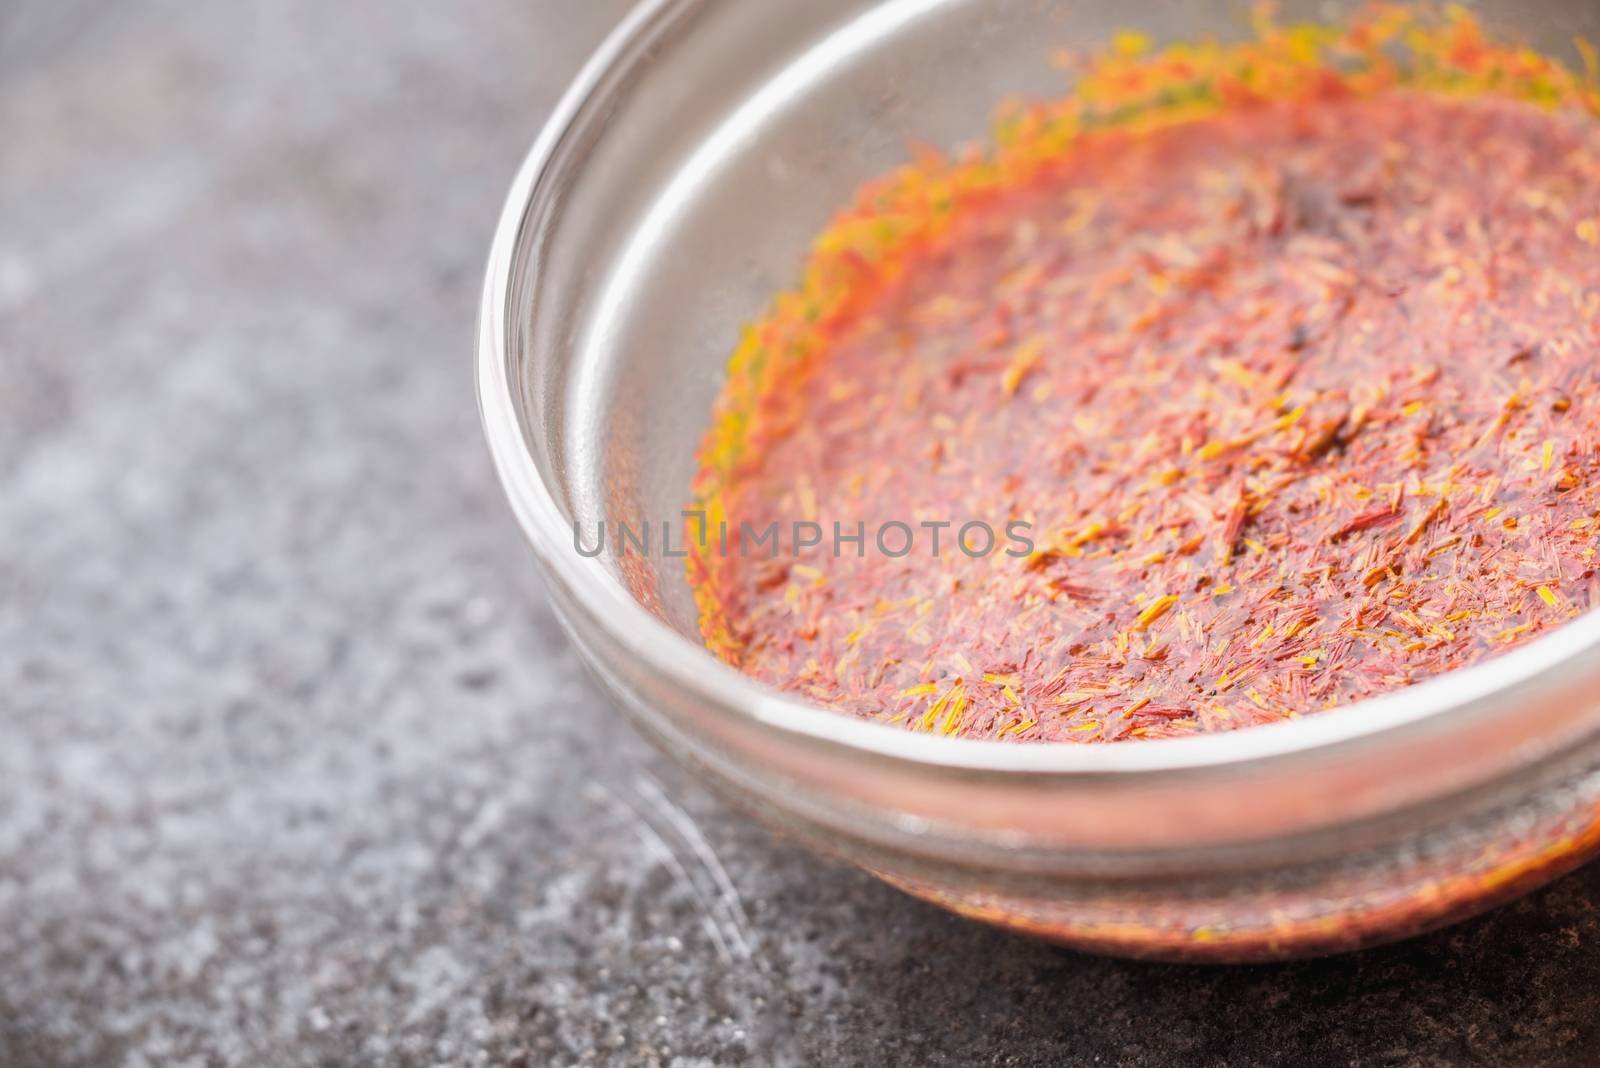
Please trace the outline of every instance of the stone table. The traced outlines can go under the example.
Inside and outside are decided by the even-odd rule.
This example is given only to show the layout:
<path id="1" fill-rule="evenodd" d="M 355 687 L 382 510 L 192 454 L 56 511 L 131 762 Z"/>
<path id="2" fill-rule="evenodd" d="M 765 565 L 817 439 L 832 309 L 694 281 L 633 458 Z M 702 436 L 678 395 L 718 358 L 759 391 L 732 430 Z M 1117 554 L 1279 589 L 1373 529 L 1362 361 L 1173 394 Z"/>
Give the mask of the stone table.
<path id="1" fill-rule="evenodd" d="M 557 627 L 488 468 L 468 366 L 480 268 L 505 186 L 557 92 L 623 7 L 620 0 L 475 0 L 469 3 L 285 0 L 8 0 L 0 10 L 0 982 L 0 1066 L 76 1065 L 961 1064 L 1585 1063 L 1600 1044 L 1600 870 L 1590 869 L 1484 919 L 1398 947 L 1316 963 L 1229 969 L 1128 964 L 1049 949 L 964 922 L 771 838 L 664 765 L 592 690 Z"/>

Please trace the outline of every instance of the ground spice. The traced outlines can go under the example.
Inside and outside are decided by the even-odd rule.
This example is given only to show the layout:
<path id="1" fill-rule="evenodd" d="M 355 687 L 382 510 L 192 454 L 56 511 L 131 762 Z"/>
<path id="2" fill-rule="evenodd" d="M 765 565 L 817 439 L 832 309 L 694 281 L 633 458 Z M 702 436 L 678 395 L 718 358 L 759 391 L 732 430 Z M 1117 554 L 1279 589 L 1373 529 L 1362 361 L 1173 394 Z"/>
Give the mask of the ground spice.
<path id="1" fill-rule="evenodd" d="M 921 732 L 1026 741 L 1106 742 L 1234 729 L 1330 709 L 1493 656 L 1600 603 L 1594 548 L 1600 505 L 1600 99 L 1595 69 L 1581 76 L 1538 54 L 1495 43 L 1460 12 L 1436 24 L 1386 5 L 1344 28 L 1262 26 L 1245 45 L 1182 45 L 1154 55 L 1132 34 L 1105 55 L 1071 58 L 1082 78 L 1070 100 L 1009 109 L 992 150 L 948 160 L 932 155 L 868 188 L 819 240 L 800 290 L 782 295 L 736 353 L 694 490 L 708 529 L 734 527 L 731 552 L 711 540 L 691 549 L 689 566 L 708 647 L 752 676 L 812 701 Z M 944 552 L 904 555 L 785 544 L 777 559 L 737 552 L 739 523 L 949 524 Z M 949 547 L 965 521 L 1027 524 L 1031 552 L 974 556 Z"/>

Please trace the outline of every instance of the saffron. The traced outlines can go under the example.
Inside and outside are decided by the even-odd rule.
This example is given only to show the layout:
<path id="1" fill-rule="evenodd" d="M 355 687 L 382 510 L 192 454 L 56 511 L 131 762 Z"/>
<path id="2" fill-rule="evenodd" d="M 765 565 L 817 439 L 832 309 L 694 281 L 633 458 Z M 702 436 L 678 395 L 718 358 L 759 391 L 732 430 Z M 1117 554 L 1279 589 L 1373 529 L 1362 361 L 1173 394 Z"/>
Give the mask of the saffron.
<path id="1" fill-rule="evenodd" d="M 1072 98 L 1007 110 L 990 151 L 920 161 L 868 187 L 817 241 L 802 284 L 745 334 L 705 444 L 694 497 L 711 522 L 758 527 L 799 517 L 828 529 L 865 520 L 1021 523 L 1034 533 L 1030 554 L 915 551 L 897 556 L 786 546 L 777 560 L 691 547 L 689 566 L 707 647 L 748 674 L 801 698 L 917 732 L 1027 742 L 1114 742 L 1229 730 L 1322 712 L 1484 660 L 1595 607 L 1594 524 L 1600 504 L 1600 87 L 1547 58 L 1496 43 L 1460 11 L 1435 26 L 1387 5 L 1347 28 L 1269 26 L 1245 45 L 1181 45 L 1155 55 L 1133 34 L 1102 55 L 1073 59 L 1081 80 Z"/>

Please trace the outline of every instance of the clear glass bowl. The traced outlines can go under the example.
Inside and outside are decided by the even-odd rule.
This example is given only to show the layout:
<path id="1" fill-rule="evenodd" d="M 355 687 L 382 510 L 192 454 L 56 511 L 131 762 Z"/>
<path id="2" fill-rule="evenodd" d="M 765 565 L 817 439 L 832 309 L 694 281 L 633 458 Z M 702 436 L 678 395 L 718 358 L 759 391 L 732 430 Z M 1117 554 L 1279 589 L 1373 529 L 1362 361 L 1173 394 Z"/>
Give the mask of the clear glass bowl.
<path id="1" fill-rule="evenodd" d="M 810 240 L 859 184 L 904 162 L 913 139 L 952 148 L 983 138 L 997 101 L 1012 95 L 1059 97 L 1068 89 L 1051 51 L 1100 43 L 1122 28 L 1142 29 L 1159 41 L 1246 33 L 1240 4 L 1215 0 L 887 0 L 754 4 L 737 0 L 649 0 L 616 30 L 567 93 L 517 177 L 493 244 L 481 314 L 477 377 L 487 439 L 511 504 L 549 578 L 555 605 L 599 678 L 649 736 L 764 821 L 959 912 L 1076 946 L 1133 956 L 1241 961 L 1335 951 L 1405 936 L 1464 917 L 1576 866 L 1600 845 L 1600 616 L 1590 614 L 1514 653 L 1395 694 L 1312 718 L 1227 734 L 1111 746 L 1019 745 L 919 736 L 814 708 L 762 687 L 715 660 L 700 644 L 682 560 L 655 552 L 620 569 L 610 554 L 590 560 L 575 550 L 574 523 L 680 524 L 699 442 L 739 328 L 795 278 Z M 1485 19 L 1577 64 L 1574 35 L 1600 38 L 1600 9 L 1590 0 L 1503 0 L 1475 5 Z M 1328 17 L 1339 5 L 1285 3 L 1283 18 Z"/>

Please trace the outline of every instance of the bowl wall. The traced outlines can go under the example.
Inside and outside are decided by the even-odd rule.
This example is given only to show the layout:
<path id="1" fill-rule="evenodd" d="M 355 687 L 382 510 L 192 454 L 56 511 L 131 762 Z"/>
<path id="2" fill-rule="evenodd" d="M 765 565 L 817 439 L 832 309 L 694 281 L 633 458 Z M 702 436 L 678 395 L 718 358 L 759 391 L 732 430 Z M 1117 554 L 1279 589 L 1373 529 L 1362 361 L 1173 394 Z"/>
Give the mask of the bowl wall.
<path id="1" fill-rule="evenodd" d="M 1055 755 L 918 738 L 763 696 L 701 649 L 681 558 L 662 551 L 582 560 L 571 535 L 623 523 L 661 539 L 663 523 L 680 530 L 699 441 L 741 327 L 795 280 L 813 237 L 859 185 L 905 161 L 913 141 L 950 149 L 984 139 L 997 103 L 1010 96 L 1056 98 L 1069 89 L 1053 51 L 1102 44 L 1118 29 L 1138 28 L 1159 41 L 1248 33 L 1248 5 L 1212 0 L 896 0 L 753 4 L 736 0 L 652 0 L 637 11 L 593 60 L 543 136 L 512 193 L 491 260 L 480 342 L 480 395 L 492 449 L 513 506 L 548 571 L 558 608 L 600 677 L 649 734 L 759 816 L 949 907 L 1055 939 L 1135 955 L 1239 959 L 1344 949 L 1448 922 L 1561 871 L 1593 852 L 1599 808 L 1600 626 L 1591 616 L 1467 682 L 1418 687 L 1393 701 L 1230 737 Z M 1575 35 L 1600 39 L 1600 7 L 1587 0 L 1473 4 L 1486 20 L 1576 64 Z M 1283 19 L 1336 17 L 1351 4 L 1281 3 Z"/>

